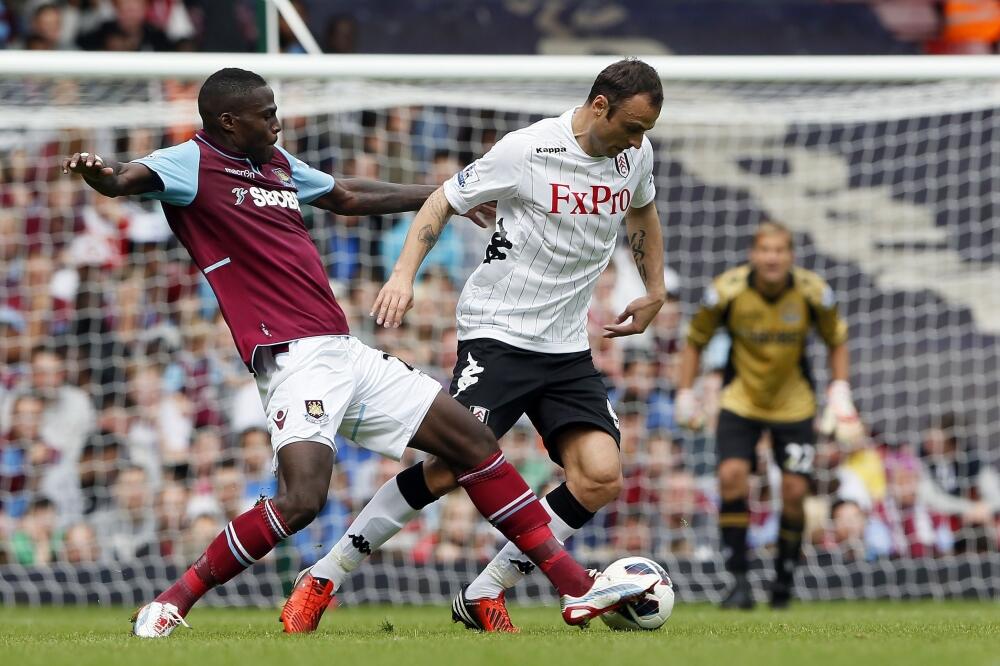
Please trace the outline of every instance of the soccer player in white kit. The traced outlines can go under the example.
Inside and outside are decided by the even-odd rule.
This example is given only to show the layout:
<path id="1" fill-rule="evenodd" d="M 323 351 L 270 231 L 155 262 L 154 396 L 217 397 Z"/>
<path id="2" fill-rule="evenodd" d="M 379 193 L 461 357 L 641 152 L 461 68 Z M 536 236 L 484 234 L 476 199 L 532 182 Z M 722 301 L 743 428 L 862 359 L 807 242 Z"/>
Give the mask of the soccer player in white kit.
<path id="1" fill-rule="evenodd" d="M 619 494 L 622 486 L 618 424 L 601 377 L 591 359 L 586 328 L 588 307 L 598 277 L 610 261 L 623 219 L 646 295 L 630 303 L 613 324 L 605 327 L 605 338 L 644 332 L 665 301 L 662 233 L 655 205 L 652 146 L 645 136 L 658 119 L 663 97 L 658 73 L 646 63 L 627 58 L 601 71 L 583 105 L 504 136 L 488 153 L 462 170 L 431 195 L 412 222 L 401 256 L 371 311 L 381 326 L 397 327 L 412 304 L 414 280 L 419 266 L 452 214 L 497 199 L 497 226 L 480 265 L 463 288 L 457 310 L 459 344 L 451 394 L 500 437 L 525 413 L 537 428 L 552 459 L 564 468 L 567 480 L 543 499 L 555 538 L 565 541 Z M 425 506 L 456 487 L 454 474 L 434 456 L 404 471 L 381 487 L 333 549 L 301 577 L 285 607 L 286 615 L 301 608 L 325 608 L 349 573 Z M 453 619 L 480 631 L 517 631 L 505 609 L 504 592 L 535 567 L 509 542 L 472 584 L 461 592 L 453 604 Z"/>
<path id="2" fill-rule="evenodd" d="M 107 196 L 144 194 L 160 200 L 170 227 L 208 279 L 247 368 L 256 375 L 276 459 L 278 492 L 232 520 L 176 582 L 140 608 L 133 618 L 133 634 L 143 638 L 164 638 L 185 622 L 189 611 L 209 590 L 232 579 L 315 518 L 326 502 L 339 433 L 380 454 L 399 459 L 406 447 L 414 447 L 442 458 L 483 516 L 526 551 L 560 593 L 563 619 L 577 626 L 654 587 L 656 576 L 611 577 L 586 570 L 567 553 L 548 526 L 549 515 L 498 447 L 495 436 L 434 381 L 387 354 L 363 345 L 349 334 L 346 318 L 331 290 L 324 266 L 302 219 L 301 203 L 341 213 L 406 211 L 427 198 L 419 187 L 354 179 L 338 179 L 313 169 L 275 145 L 281 128 L 272 90 L 257 73 L 228 67 L 209 76 L 199 92 L 198 107 L 205 127 L 190 140 L 127 164 L 86 152 L 64 158 L 63 172 L 80 174 L 93 189 Z M 283 613 L 286 626 L 311 626 L 315 608 Z"/>

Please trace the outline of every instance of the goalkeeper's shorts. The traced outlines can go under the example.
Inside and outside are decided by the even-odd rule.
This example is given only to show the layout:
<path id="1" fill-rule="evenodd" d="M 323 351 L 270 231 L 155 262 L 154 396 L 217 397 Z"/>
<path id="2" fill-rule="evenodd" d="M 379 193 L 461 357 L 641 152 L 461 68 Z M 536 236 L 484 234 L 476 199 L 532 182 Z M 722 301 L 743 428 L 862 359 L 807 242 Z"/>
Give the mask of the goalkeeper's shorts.
<path id="1" fill-rule="evenodd" d="M 719 417 L 716 437 L 719 462 L 733 458 L 744 459 L 750 462 L 752 469 L 756 466 L 757 459 L 755 449 L 764 431 L 770 431 L 775 461 L 783 471 L 812 477 L 814 469 L 816 434 L 812 418 L 801 421 L 782 423 L 769 422 L 745 418 L 727 410 L 721 410 Z"/>

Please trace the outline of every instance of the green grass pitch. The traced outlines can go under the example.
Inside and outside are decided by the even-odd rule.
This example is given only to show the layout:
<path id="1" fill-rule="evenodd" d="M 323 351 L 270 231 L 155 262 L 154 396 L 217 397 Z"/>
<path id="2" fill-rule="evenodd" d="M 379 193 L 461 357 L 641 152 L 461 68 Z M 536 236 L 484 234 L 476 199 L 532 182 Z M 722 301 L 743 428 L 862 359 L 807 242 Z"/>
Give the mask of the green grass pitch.
<path id="1" fill-rule="evenodd" d="M 523 628 L 520 635 L 479 635 L 451 623 L 449 610 L 441 607 L 400 607 L 376 606 L 341 608 L 327 614 L 319 631 L 313 635 L 283 636 L 275 610 L 195 609 L 188 618 L 194 630 L 177 629 L 167 640 L 142 641 L 129 635 L 128 608 L 0 608 L 0 663 L 11 666 L 99 664 L 103 666 L 177 664 L 191 665 L 360 666 L 530 665 L 560 666 L 656 664 L 660 666 L 860 666 L 870 664 L 878 666 L 1000 666 L 1000 605 L 987 603 L 883 602 L 851 603 L 802 603 L 783 613 L 762 608 L 748 613 L 723 612 L 707 605 L 678 604 L 673 618 L 659 632 L 613 633 L 597 621 L 586 632 L 563 625 L 555 607 L 513 607 L 512 618 Z"/>

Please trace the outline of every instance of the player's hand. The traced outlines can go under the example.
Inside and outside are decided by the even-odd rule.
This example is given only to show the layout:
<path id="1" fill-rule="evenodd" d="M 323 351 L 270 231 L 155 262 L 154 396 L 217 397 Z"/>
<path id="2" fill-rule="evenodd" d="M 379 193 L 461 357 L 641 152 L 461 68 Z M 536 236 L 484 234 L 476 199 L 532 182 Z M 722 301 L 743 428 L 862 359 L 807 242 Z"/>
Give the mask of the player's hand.
<path id="1" fill-rule="evenodd" d="M 380 291 L 372 307 L 370 315 L 376 317 L 376 324 L 389 328 L 395 328 L 399 327 L 405 314 L 413 306 L 413 284 L 411 280 L 393 273 Z"/>
<path id="2" fill-rule="evenodd" d="M 631 302 L 616 319 L 614 324 L 604 326 L 603 338 L 614 338 L 642 333 L 654 319 L 662 306 L 665 299 L 647 295 Z"/>
<path id="3" fill-rule="evenodd" d="M 832 438 L 848 452 L 852 451 L 858 448 L 864 439 L 865 433 L 857 411 L 853 403 L 850 386 L 846 381 L 838 380 L 831 383 L 828 389 L 827 398 L 827 405 L 820 422 L 819 431 L 823 434 Z"/>
<path id="4" fill-rule="evenodd" d="M 71 156 L 64 158 L 62 165 L 62 170 L 65 175 L 71 172 L 78 173 L 86 177 L 96 178 L 103 176 L 110 176 L 114 175 L 114 169 L 106 165 L 101 157 L 95 153 L 84 152 L 80 153 L 75 153 Z"/>
<path id="5" fill-rule="evenodd" d="M 679 389 L 676 394 L 674 404 L 674 422 L 681 427 L 694 431 L 700 430 L 704 423 L 704 419 L 699 409 L 694 393 L 692 389 Z"/>
<path id="6" fill-rule="evenodd" d="M 496 223 L 497 201 L 486 202 L 474 207 L 461 216 L 468 218 L 478 226 L 482 228 L 487 228 Z"/>

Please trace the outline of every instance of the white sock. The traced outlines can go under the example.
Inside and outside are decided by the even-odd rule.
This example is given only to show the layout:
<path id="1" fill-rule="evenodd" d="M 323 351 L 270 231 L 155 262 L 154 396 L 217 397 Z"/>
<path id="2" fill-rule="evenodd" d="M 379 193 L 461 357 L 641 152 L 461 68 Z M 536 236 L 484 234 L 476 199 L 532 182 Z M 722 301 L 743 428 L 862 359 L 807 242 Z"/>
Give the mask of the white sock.
<path id="1" fill-rule="evenodd" d="M 524 577 L 534 571 L 535 566 L 512 542 L 508 542 L 470 585 L 465 592 L 466 599 L 496 598 L 506 589 L 513 587 Z M 550 528 L 554 536 L 561 544 L 578 530 L 571 527 L 552 511 L 546 498 L 541 498 L 540 503 L 551 517 Z"/>
<path id="2" fill-rule="evenodd" d="M 311 575 L 333 581 L 335 590 L 340 587 L 350 572 L 354 570 L 369 556 L 386 542 L 419 513 L 410 506 L 400 492 L 396 479 L 392 478 L 381 487 L 353 521 L 345 534 L 329 552 L 312 567 Z"/>

